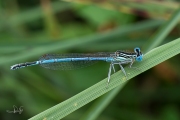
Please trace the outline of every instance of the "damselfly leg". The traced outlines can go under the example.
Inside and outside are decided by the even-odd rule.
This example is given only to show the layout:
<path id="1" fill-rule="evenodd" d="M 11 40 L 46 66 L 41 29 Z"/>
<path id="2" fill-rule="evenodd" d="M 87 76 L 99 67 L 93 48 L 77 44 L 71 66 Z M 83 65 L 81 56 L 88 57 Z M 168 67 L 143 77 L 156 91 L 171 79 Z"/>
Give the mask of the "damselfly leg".
<path id="1" fill-rule="evenodd" d="M 113 69 L 115 73 L 115 69 L 114 66 L 115 64 L 119 64 L 120 68 L 124 74 L 127 79 L 127 75 L 122 65 L 120 64 L 122 63 L 111 63 L 109 69 L 108 76 L 107 89 L 110 81 L 111 69 Z"/>
<path id="2" fill-rule="evenodd" d="M 132 67 L 132 65 L 134 62 L 134 60 L 130 63 L 129 68 L 137 69 L 135 70 L 141 71 L 141 69 L 137 67 Z"/>
<path id="3" fill-rule="evenodd" d="M 111 71 L 112 67 L 115 73 L 114 63 L 111 63 L 109 68 L 108 77 L 107 87 L 110 81 L 110 80 Z"/>

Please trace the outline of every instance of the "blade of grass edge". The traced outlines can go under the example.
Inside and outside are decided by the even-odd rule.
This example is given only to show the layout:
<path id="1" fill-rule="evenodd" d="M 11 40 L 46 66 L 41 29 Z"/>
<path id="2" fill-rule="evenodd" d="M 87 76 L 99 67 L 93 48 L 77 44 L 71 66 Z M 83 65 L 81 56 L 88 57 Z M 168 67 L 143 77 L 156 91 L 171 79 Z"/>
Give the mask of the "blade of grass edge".
<path id="1" fill-rule="evenodd" d="M 30 120 L 45 119 L 60 119 L 64 117 L 83 106 L 102 95 L 132 78 L 141 73 L 147 70 L 164 61 L 180 53 L 180 38 L 177 39 L 152 50 L 146 54 L 145 53 L 143 61 L 140 63 L 135 62 L 134 66 L 139 68 L 142 70 L 138 71 L 133 69 L 128 69 L 128 67 L 125 67 L 126 72 L 129 73 L 127 79 L 125 78 L 123 73 L 120 71 L 119 71 L 115 73 L 111 76 L 111 81 L 109 85 L 108 89 L 106 89 L 107 78 L 101 81 L 85 90 L 67 100 L 50 108 L 39 114 L 31 118 L 30 119 Z"/>
<path id="2" fill-rule="evenodd" d="M 125 82 L 123 83 L 116 88 L 109 92 L 104 95 L 97 100 L 84 114 L 80 120 L 95 120 L 107 106 L 114 98 L 119 92 L 128 82 Z"/>
<path id="3" fill-rule="evenodd" d="M 150 38 L 144 48 L 145 51 L 147 51 L 157 46 L 162 43 L 164 39 L 168 34 L 174 27 L 178 22 L 180 18 L 180 9 L 178 9 L 172 16 L 170 20 L 165 23 L 157 32 L 154 36 Z M 98 101 L 94 103 L 90 109 L 82 116 L 81 120 L 92 120 L 96 119 L 99 115 L 106 107 L 111 101 L 120 91 L 127 82 L 125 82 L 123 86 L 119 86 L 119 87 L 113 90 L 107 94 L 101 97 Z M 92 113 L 93 111 L 93 115 Z"/>

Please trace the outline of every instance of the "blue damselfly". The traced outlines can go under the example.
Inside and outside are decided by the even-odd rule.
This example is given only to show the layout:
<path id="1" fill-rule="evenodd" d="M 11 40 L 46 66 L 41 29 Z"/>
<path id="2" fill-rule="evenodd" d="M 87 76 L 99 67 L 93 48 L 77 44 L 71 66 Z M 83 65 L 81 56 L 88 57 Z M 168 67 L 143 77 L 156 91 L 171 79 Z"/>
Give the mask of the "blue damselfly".
<path id="1" fill-rule="evenodd" d="M 143 55 L 140 50 L 140 48 L 136 47 L 135 49 L 134 47 L 134 52 L 126 52 L 118 50 L 115 52 L 104 52 L 92 53 L 86 54 L 82 53 L 74 54 L 76 53 L 70 54 L 46 54 L 41 57 L 38 61 L 22 63 L 16 64 L 12 66 L 11 65 L 11 70 L 15 70 L 21 68 L 29 66 L 38 65 L 40 65 L 45 68 L 56 70 L 58 69 L 63 70 L 68 70 L 72 69 L 79 68 L 93 64 L 96 61 L 103 61 L 110 62 L 110 65 L 108 75 L 108 80 L 107 84 L 109 84 L 110 80 L 111 70 L 115 71 L 114 65 L 117 64 L 119 65 L 121 69 L 125 76 L 126 78 L 127 76 L 127 75 L 122 65 L 123 64 L 130 64 L 129 68 L 130 66 L 130 69 L 134 61 L 142 61 L 143 57 Z"/>

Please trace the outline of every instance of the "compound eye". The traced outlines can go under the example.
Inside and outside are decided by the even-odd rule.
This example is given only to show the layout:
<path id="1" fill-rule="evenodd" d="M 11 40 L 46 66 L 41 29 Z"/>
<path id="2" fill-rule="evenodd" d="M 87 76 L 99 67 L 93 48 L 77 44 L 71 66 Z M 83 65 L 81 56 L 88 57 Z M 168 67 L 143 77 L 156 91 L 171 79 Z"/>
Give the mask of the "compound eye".
<path id="1" fill-rule="evenodd" d="M 139 47 L 135 47 L 137 48 L 134 48 L 134 52 L 136 53 L 137 57 L 136 56 L 136 61 L 142 61 L 143 57 L 143 54 L 141 52 Z"/>
<path id="2" fill-rule="evenodd" d="M 137 47 L 135 49 L 134 47 L 134 52 L 139 54 L 140 53 L 140 49 L 141 48 Z"/>
<path id="3" fill-rule="evenodd" d="M 136 58 L 136 61 L 140 62 L 140 60 L 141 62 L 143 58 L 143 54 L 139 56 Z"/>

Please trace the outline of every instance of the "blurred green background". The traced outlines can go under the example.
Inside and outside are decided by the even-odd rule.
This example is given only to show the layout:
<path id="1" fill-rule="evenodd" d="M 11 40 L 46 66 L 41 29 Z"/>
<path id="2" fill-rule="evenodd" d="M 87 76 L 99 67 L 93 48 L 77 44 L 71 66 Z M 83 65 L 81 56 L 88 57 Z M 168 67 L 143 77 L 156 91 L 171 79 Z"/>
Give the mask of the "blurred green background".
<path id="1" fill-rule="evenodd" d="M 45 69 L 39 66 L 29 67 L 13 71 L 9 69 L 11 65 L 24 62 L 38 60 L 43 54 L 52 53 L 82 53 L 105 52 L 113 52 L 117 50 L 130 50 L 138 46 L 143 48 L 150 38 L 166 20 L 168 20 L 175 10 L 179 7 L 179 3 L 175 1 L 164 0 L 160 2 L 154 1 L 149 2 L 145 0 L 138 2 L 135 0 L 131 0 L 128 2 L 108 1 L 88 1 L 84 2 L 80 0 L 71 1 L 49 0 L 33 0 L 29 1 L 17 0 L 0 0 L 0 6 L 0 68 L 0 119 L 5 120 L 14 120 L 27 119 L 53 106 L 66 100 L 107 77 L 109 63 L 100 62 L 91 66 L 81 69 L 65 71 L 57 70 L 57 71 Z M 102 112 L 97 119 L 100 120 L 180 120 L 180 73 L 179 75 L 180 67 L 179 62 L 180 56 L 178 55 L 171 59 L 162 63 L 155 67 L 139 75 L 130 81 Z M 97 101 L 95 100 L 62 119 L 65 120 L 77 120 L 82 118 L 89 109 Z M 179 37 L 180 33 L 180 25 L 178 24 L 169 34 L 161 44 L 167 43 Z M 24 111 L 20 114 L 7 113 L 6 110 L 13 110 L 13 104 L 18 107 L 23 106 Z"/>

